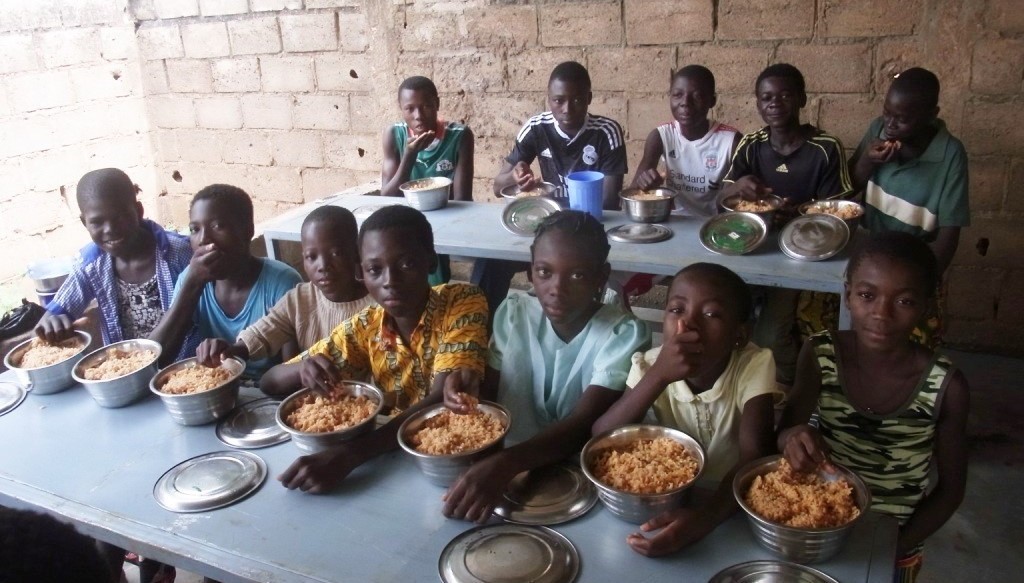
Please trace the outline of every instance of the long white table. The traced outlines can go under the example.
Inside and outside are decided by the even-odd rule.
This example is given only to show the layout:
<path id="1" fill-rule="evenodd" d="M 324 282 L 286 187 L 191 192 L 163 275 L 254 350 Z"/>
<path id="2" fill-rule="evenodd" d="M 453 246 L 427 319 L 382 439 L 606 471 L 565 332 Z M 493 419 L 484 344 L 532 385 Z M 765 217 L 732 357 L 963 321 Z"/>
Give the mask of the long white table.
<path id="1" fill-rule="evenodd" d="M 274 479 L 299 453 L 290 442 L 254 451 L 268 464 L 269 478 L 257 492 L 233 506 L 194 514 L 176 514 L 158 506 L 152 495 L 153 484 L 169 468 L 198 454 L 229 449 L 215 438 L 214 426 L 184 427 L 173 423 L 155 396 L 123 409 L 100 409 L 80 386 L 49 396 L 29 395 L 19 407 L 0 418 L 0 504 L 46 511 L 70 521 L 90 536 L 135 550 L 144 555 L 227 582 L 438 582 L 438 559 L 447 542 L 472 525 L 443 517 L 440 512 L 442 489 L 428 483 L 402 451 L 386 455 L 356 470 L 335 493 L 317 496 L 287 490 Z M 732 518 L 701 543 L 670 557 L 654 560 L 633 553 L 624 542 L 635 527 L 617 519 L 599 505 L 583 518 L 553 527 L 574 542 L 582 560 L 579 582 L 704 582 L 727 565 L 772 557 L 755 542 L 742 515 Z M 856 527 L 841 554 L 817 567 L 845 583 L 890 583 L 894 558 L 896 529 L 894 520 L 870 512 Z M 255 390 L 243 389 L 245 399 L 257 396 Z M 0 379 L 13 380 L 8 371 Z"/>
<path id="2" fill-rule="evenodd" d="M 796 261 L 784 255 L 778 247 L 777 233 L 770 233 L 767 241 L 755 252 L 741 256 L 725 256 L 704 249 L 698 238 L 702 220 L 672 215 L 663 225 L 673 230 L 673 237 L 663 242 L 648 244 L 634 244 L 611 242 L 609 261 L 614 270 L 667 275 L 673 275 L 684 266 L 698 262 L 718 263 L 732 269 L 749 284 L 838 293 L 842 296 L 845 270 L 848 259 L 848 250 L 828 260 L 817 262 Z M 436 252 L 476 258 L 530 261 L 529 249 L 532 238 L 514 235 L 501 225 L 502 204 L 450 201 L 446 208 L 425 213 L 433 228 Z M 360 207 L 404 203 L 404 198 L 344 194 L 333 196 L 296 208 L 262 225 L 268 257 L 278 258 L 281 241 L 299 241 L 302 221 L 313 208 L 329 204 L 354 210 Z M 607 229 L 630 222 L 625 213 L 605 210 L 603 223 Z M 844 301 L 841 305 L 840 328 L 849 328 L 848 314 Z"/>

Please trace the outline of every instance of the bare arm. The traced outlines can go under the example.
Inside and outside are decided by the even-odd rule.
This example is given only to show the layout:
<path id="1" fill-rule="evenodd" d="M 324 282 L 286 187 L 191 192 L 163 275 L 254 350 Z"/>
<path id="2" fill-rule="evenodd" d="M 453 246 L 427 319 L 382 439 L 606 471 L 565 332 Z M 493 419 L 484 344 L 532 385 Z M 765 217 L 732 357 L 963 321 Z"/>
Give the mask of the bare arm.
<path id="1" fill-rule="evenodd" d="M 795 382 L 780 421 L 776 448 L 783 453 L 791 465 L 799 471 L 810 471 L 827 460 L 828 447 L 816 429 L 807 424 L 816 407 L 821 387 L 821 372 L 813 346 L 809 339 L 803 346 L 798 359 Z"/>
<path id="2" fill-rule="evenodd" d="M 936 257 L 938 264 L 940 276 L 944 273 L 951 263 L 958 247 L 961 227 L 957 226 L 947 226 L 939 228 L 936 238 L 930 245 L 930 246 Z"/>
<path id="3" fill-rule="evenodd" d="M 194 269 L 189 269 L 185 280 L 178 290 L 170 307 L 164 314 L 159 323 L 149 335 L 149 339 L 156 341 L 162 346 L 160 365 L 165 366 L 173 362 L 180 351 L 187 335 L 194 325 L 194 315 L 200 299 L 203 289 L 207 282 Z M 193 266 L 196 261 L 194 257 Z"/>
<path id="4" fill-rule="evenodd" d="M 435 132 L 429 131 L 409 140 L 399 156 L 392 129 L 389 127 L 384 130 L 382 141 L 383 145 L 382 182 L 381 196 L 403 196 L 399 186 L 410 179 L 411 173 L 417 158 L 417 154 L 431 144 L 434 138 Z"/>
<path id="5" fill-rule="evenodd" d="M 493 191 L 495 195 L 500 195 L 501 190 L 509 186 L 518 184 L 522 189 L 526 189 L 532 186 L 537 180 L 531 169 L 530 165 L 525 162 L 519 162 L 513 166 L 510 162 L 504 160 L 498 174 L 494 180 Z"/>
<path id="6" fill-rule="evenodd" d="M 603 183 L 603 208 L 606 210 L 621 210 L 621 203 L 619 195 L 622 189 L 624 178 L 622 174 L 605 176 Z"/>
<path id="7" fill-rule="evenodd" d="M 664 151 L 659 131 L 656 128 L 650 132 L 645 141 L 643 154 L 632 180 L 631 187 L 643 189 L 655 188 L 664 183 L 664 178 L 659 174 L 657 168 Z"/>
<path id="8" fill-rule="evenodd" d="M 958 370 L 946 388 L 941 405 L 936 431 L 934 457 L 937 466 L 938 476 L 936 487 L 921 500 L 909 520 L 900 530 L 896 555 L 902 556 L 929 537 L 947 522 L 962 502 L 966 486 L 968 457 L 966 441 L 966 426 L 970 399 L 967 381 Z"/>
<path id="9" fill-rule="evenodd" d="M 510 480 L 521 472 L 557 462 L 579 449 L 589 438 L 591 424 L 620 396 L 620 392 L 595 385 L 587 387 L 576 406 L 568 417 L 551 425 L 529 440 L 499 452 L 471 466 L 449 490 L 445 497 L 443 512 L 446 516 L 482 522 L 487 520 Z"/>
<path id="10" fill-rule="evenodd" d="M 472 190 L 473 186 L 475 141 L 474 136 L 470 128 L 466 127 L 463 133 L 459 149 L 458 161 L 456 165 L 454 177 L 453 193 L 454 200 L 469 201 L 473 200 Z"/>

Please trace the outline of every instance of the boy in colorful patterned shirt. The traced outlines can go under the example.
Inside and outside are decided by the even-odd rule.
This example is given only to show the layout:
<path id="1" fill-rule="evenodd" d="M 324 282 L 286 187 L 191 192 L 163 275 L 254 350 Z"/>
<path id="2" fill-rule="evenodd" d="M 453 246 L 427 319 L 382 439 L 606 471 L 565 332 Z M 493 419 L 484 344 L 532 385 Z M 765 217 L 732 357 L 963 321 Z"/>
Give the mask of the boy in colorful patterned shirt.
<path id="1" fill-rule="evenodd" d="M 98 304 L 103 345 L 148 336 L 172 302 L 174 284 L 191 259 L 192 250 L 187 237 L 166 230 L 144 217 L 143 208 L 136 198 L 136 189 L 130 178 L 120 169 L 108 168 L 88 172 L 79 181 L 76 194 L 81 219 L 93 242 L 81 250 L 80 261 L 47 307 L 47 313 L 36 326 L 36 333 L 47 340 L 56 341 L 69 337 L 73 329 L 73 321 L 81 316 L 94 299 Z"/>
<path id="2" fill-rule="evenodd" d="M 442 400 L 442 390 L 475 393 L 483 374 L 487 347 L 487 304 L 480 290 L 467 284 L 444 284 L 431 288 L 426 277 L 436 264 L 432 230 L 422 213 L 407 206 L 393 205 L 374 212 L 363 224 L 359 234 L 359 243 L 363 283 L 378 305 L 365 308 L 293 361 L 272 368 L 261 380 L 261 389 L 268 394 L 288 394 L 302 387 L 327 390 L 342 380 L 372 380 L 385 394 L 385 400 L 398 414 L 380 429 L 348 442 L 343 446 L 297 459 L 279 478 L 286 487 L 316 493 L 327 492 L 365 461 L 398 447 L 396 436 L 398 427 L 410 414 Z"/>

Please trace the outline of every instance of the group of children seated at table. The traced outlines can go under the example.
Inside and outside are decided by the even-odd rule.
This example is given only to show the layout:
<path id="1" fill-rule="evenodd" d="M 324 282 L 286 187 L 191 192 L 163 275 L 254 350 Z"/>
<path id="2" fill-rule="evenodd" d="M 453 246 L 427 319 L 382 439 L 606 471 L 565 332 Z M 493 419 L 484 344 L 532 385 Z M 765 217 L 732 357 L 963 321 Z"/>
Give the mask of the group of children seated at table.
<path id="1" fill-rule="evenodd" d="M 703 538 L 737 509 L 730 485 L 739 465 L 780 450 L 801 471 L 835 460 L 859 473 L 871 486 L 874 508 L 899 520 L 900 577 L 912 578 L 920 566 L 920 544 L 949 518 L 962 500 L 966 477 L 965 427 L 968 404 L 967 383 L 950 362 L 911 337 L 933 304 L 961 226 L 968 223 L 964 150 L 937 117 L 938 82 L 930 72 L 911 68 L 893 81 L 882 110 L 853 156 L 851 179 L 839 140 L 799 120 L 806 98 L 803 78 L 793 66 L 783 64 L 767 67 L 754 84 L 758 108 L 767 126 L 745 136 L 707 116 L 715 101 L 714 76 L 703 66 L 687 66 L 671 76 L 670 99 L 673 121 L 651 131 L 632 184 L 645 189 L 664 184 L 680 192 L 680 214 L 714 215 L 718 189 L 752 198 L 773 192 L 785 197 L 788 214 L 801 202 L 864 190 L 868 230 L 848 262 L 845 297 L 853 320 L 851 330 L 824 330 L 810 336 L 785 379 L 777 339 L 758 340 L 765 322 L 792 337 L 796 292 L 761 289 L 760 316 L 754 292 L 733 271 L 711 262 L 682 266 L 667 289 L 662 346 L 651 348 L 651 331 L 609 291 L 609 243 L 602 224 L 586 212 L 566 210 L 547 217 L 536 231 L 527 265 L 491 265 L 504 289 L 497 304 L 475 284 L 430 282 L 439 265 L 430 224 L 421 212 L 403 205 L 383 206 L 358 227 L 348 209 L 320 206 L 307 216 L 300 232 L 306 284 L 290 266 L 250 254 L 254 214 L 249 196 L 237 187 L 212 184 L 191 200 L 187 238 L 146 220 L 129 176 L 112 168 L 87 173 L 76 192 L 83 222 L 93 241 L 36 330 L 50 341 L 66 337 L 88 303 L 98 301 L 104 344 L 143 335 L 162 343 L 164 364 L 193 355 L 211 367 L 230 355 L 247 359 L 247 374 L 269 395 L 284 396 L 304 387 L 327 389 L 342 379 L 369 380 L 385 392 L 393 416 L 383 427 L 336 448 L 299 458 L 278 478 L 288 489 L 326 493 L 367 460 L 398 447 L 396 433 L 401 422 L 422 408 L 442 402 L 457 413 L 471 410 L 467 394 L 498 401 L 513 414 L 508 446 L 472 466 L 447 490 L 439 507 L 447 517 L 486 522 L 514 475 L 571 457 L 593 434 L 641 420 L 652 410 L 658 423 L 683 430 L 700 442 L 708 457 L 700 484 L 715 491 L 707 503 L 658 515 L 626 540 L 635 551 L 651 557 L 677 551 Z M 495 192 L 508 185 L 528 186 L 540 179 L 560 185 L 573 170 L 594 169 L 605 173 L 605 203 L 614 208 L 626 169 L 625 145 L 619 123 L 587 112 L 592 92 L 585 68 L 564 62 L 550 76 L 547 111 L 526 122 L 494 182 Z M 383 195 L 397 194 L 398 183 L 437 174 L 453 177 L 453 197 L 471 200 L 473 135 L 467 126 L 438 118 L 439 98 L 430 80 L 411 77 L 398 91 L 404 121 L 384 131 Z M 522 266 L 534 290 L 507 296 L 509 274 Z M 779 377 L 792 386 L 779 424 L 775 420 Z M 539 159 L 540 177 L 529 166 Z"/>

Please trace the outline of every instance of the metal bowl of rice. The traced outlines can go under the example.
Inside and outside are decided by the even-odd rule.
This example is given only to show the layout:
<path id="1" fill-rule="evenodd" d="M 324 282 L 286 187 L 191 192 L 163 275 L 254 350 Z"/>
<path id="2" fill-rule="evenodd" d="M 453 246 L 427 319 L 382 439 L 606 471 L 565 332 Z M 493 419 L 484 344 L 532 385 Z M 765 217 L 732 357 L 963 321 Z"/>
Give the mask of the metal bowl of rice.
<path id="1" fill-rule="evenodd" d="M 80 360 L 72 370 L 73 379 L 82 384 L 99 405 L 106 408 L 118 408 L 134 403 L 149 394 L 149 383 L 158 368 L 158 361 L 162 348 L 159 343 L 146 339 L 132 339 L 111 344 L 95 350 Z"/>
<path id="2" fill-rule="evenodd" d="M 520 198 L 541 197 L 553 199 L 557 198 L 560 188 L 556 185 L 549 182 L 539 182 L 529 190 L 522 190 L 517 183 L 501 189 L 499 194 L 504 200 L 506 205 Z"/>
<path id="3" fill-rule="evenodd" d="M 399 186 L 410 206 L 422 212 L 437 210 L 443 208 L 447 205 L 452 184 L 452 179 L 445 177 L 432 177 L 412 180 L 404 183 Z"/>
<path id="4" fill-rule="evenodd" d="M 745 200 L 740 194 L 735 194 L 727 196 L 720 195 L 719 200 L 720 207 L 725 211 L 746 212 L 750 212 L 757 215 L 765 221 L 766 225 L 771 229 L 774 223 L 775 214 L 784 206 L 784 200 L 780 196 L 772 195 L 768 195 L 758 200 L 753 201 Z"/>
<path id="5" fill-rule="evenodd" d="M 813 201 L 802 204 L 799 208 L 800 214 L 830 214 L 844 221 L 850 229 L 851 233 L 855 232 L 864 214 L 864 206 L 855 201 L 838 199 L 834 200 L 827 200 Z"/>
<path id="6" fill-rule="evenodd" d="M 72 377 L 72 369 L 85 354 L 92 341 L 91 334 L 75 329 L 73 337 L 54 346 L 47 345 L 34 337 L 15 346 L 4 358 L 4 366 L 13 371 L 20 385 L 35 394 L 42 395 L 57 393 L 67 389 L 74 385 L 75 381 Z M 26 363 L 26 355 L 31 352 L 37 352 L 41 344 L 44 350 L 48 349 L 49 354 L 41 354 L 39 359 L 33 358 L 36 362 Z"/>
<path id="7" fill-rule="evenodd" d="M 239 391 L 239 379 L 245 368 L 245 361 L 234 357 L 225 359 L 219 367 L 206 367 L 199 364 L 196 358 L 192 357 L 174 363 L 160 370 L 151 380 L 149 384 L 150 391 L 159 396 L 173 420 L 181 425 L 200 425 L 213 422 L 230 412 L 235 406 Z"/>
<path id="8" fill-rule="evenodd" d="M 457 415 L 441 404 L 426 408 L 409 417 L 398 430 L 398 443 L 414 460 L 429 482 L 447 488 L 472 464 L 503 448 L 505 439 L 511 424 L 511 415 L 505 407 L 493 402 L 481 401 L 477 406 L 477 412 L 472 415 Z M 448 421 L 458 423 L 454 430 L 448 430 L 446 426 Z M 476 423 L 470 418 L 477 414 L 489 417 L 478 419 Z M 427 453 L 431 451 L 451 451 L 451 453 Z"/>
<path id="9" fill-rule="evenodd" d="M 380 389 L 370 384 L 356 381 L 343 381 L 334 387 L 330 395 L 324 395 L 312 389 L 303 389 L 284 399 L 278 408 L 276 417 L 278 425 L 291 436 L 292 443 L 303 453 L 316 453 L 341 444 L 355 437 L 368 433 L 374 429 L 377 417 L 384 405 L 384 395 Z"/>
<path id="10" fill-rule="evenodd" d="M 845 480 L 852 489 L 852 497 L 858 511 L 856 517 L 840 525 L 817 528 L 788 526 L 765 518 L 755 511 L 753 501 L 747 499 L 756 478 L 780 470 L 784 458 L 780 455 L 773 455 L 750 462 L 738 470 L 733 481 L 733 494 L 746 515 L 755 539 L 765 548 L 777 555 L 797 563 L 812 563 L 826 560 L 839 552 L 854 526 L 870 508 L 871 498 L 870 490 L 857 474 L 833 461 L 834 473 L 819 469 L 816 473 L 821 482 L 830 483 Z M 790 503 L 796 498 L 792 494 L 779 498 L 771 496 L 771 500 L 785 500 Z"/>
<path id="11" fill-rule="evenodd" d="M 641 524 L 663 512 L 680 506 L 688 490 L 699 478 L 705 464 L 705 453 L 698 441 L 682 431 L 657 425 L 629 425 L 607 431 L 592 438 L 581 450 L 581 468 L 597 489 L 599 498 L 612 514 L 630 523 Z M 622 458 L 623 454 L 647 457 L 651 463 L 638 466 L 634 463 L 636 459 Z"/>
<path id="12" fill-rule="evenodd" d="M 675 190 L 667 188 L 653 188 L 645 190 L 638 188 L 628 188 L 619 193 L 620 198 L 627 214 L 632 221 L 643 223 L 658 223 L 666 221 L 671 213 L 675 199 L 678 194 Z"/>

